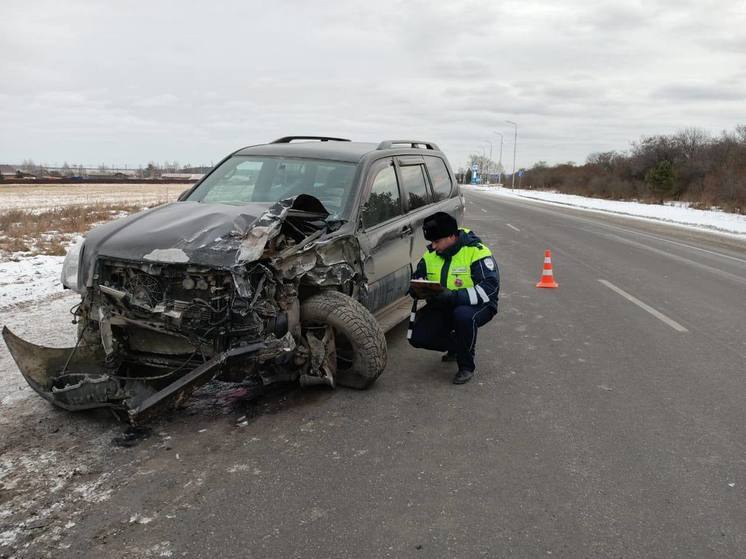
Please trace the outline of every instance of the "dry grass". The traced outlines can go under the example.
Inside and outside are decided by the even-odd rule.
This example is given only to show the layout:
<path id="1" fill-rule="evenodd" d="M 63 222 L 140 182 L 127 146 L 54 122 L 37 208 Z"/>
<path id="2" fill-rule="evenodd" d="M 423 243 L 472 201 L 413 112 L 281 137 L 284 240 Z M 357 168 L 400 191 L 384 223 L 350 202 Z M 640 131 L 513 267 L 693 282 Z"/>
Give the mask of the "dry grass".
<path id="1" fill-rule="evenodd" d="M 7 255 L 11 253 L 22 252 L 33 254 L 56 255 L 64 255 L 67 244 L 73 236 L 84 233 L 95 225 L 144 209 L 142 204 L 122 203 L 114 204 L 73 205 L 37 213 L 17 209 L 0 212 L 0 253 Z"/>
<path id="2" fill-rule="evenodd" d="M 13 252 L 29 252 L 31 249 L 23 240 L 16 238 L 0 238 L 0 251 Z"/>
<path id="3" fill-rule="evenodd" d="M 108 220 L 122 213 L 128 213 L 139 211 L 143 206 L 136 204 L 125 203 L 127 204 L 100 204 L 89 206 L 69 206 L 37 213 L 21 210 L 13 210 L 0 214 L 0 231 L 11 236 L 34 236 L 52 231 L 63 233 L 80 233 L 88 229 L 92 224 Z"/>

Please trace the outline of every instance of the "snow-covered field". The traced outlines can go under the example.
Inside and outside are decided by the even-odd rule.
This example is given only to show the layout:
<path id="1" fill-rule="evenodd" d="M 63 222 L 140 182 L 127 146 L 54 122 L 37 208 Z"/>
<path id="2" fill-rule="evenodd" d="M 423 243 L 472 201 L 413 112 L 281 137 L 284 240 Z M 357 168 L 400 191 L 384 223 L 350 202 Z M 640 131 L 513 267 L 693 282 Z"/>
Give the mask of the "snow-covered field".
<path id="1" fill-rule="evenodd" d="M 729 234 L 742 238 L 746 236 L 746 215 L 741 215 L 712 210 L 701 210 L 688 207 L 681 203 L 672 203 L 664 205 L 600 199 L 545 191 L 511 189 L 500 187 L 463 185 L 463 189 L 471 189 L 501 197 L 529 199 L 591 211 L 617 214 L 652 220 L 661 221 L 688 227 Z"/>
<path id="2" fill-rule="evenodd" d="M 181 192 L 190 187 L 190 184 L 88 184 L 83 183 L 60 185 L 0 185 L 0 212 L 11 210 L 23 210 L 35 213 L 72 206 L 132 204 L 144 207 L 175 200 Z M 6 312 L 5 307 L 44 298 L 53 293 L 62 293 L 62 288 L 59 279 L 63 256 L 32 256 L 22 253 L 15 253 L 0 259 L 0 314 Z M 55 237 L 65 245 L 69 242 L 69 235 L 51 232 L 42 236 L 41 240 Z"/>
<path id="3" fill-rule="evenodd" d="M 0 185 L 0 211 L 14 209 L 43 211 L 73 205 L 115 204 L 130 203 L 146 206 L 175 200 L 185 190 L 189 188 L 191 184 L 82 184 L 48 185 Z"/>

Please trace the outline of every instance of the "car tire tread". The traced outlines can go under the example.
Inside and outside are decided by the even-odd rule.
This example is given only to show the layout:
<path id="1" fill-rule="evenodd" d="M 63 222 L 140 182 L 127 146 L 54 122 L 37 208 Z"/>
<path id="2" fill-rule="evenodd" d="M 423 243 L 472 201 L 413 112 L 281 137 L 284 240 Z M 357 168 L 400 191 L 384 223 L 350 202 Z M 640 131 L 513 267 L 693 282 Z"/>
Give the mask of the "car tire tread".
<path id="1" fill-rule="evenodd" d="M 361 303 L 342 293 L 335 291 L 324 291 L 309 298 L 301 304 L 301 322 L 320 322 L 330 325 L 346 336 L 352 346 L 354 354 L 353 368 L 346 371 L 339 371 L 335 376 L 335 383 L 349 388 L 362 389 L 369 388 L 385 369 L 387 362 L 387 347 L 384 333 L 371 313 Z"/>

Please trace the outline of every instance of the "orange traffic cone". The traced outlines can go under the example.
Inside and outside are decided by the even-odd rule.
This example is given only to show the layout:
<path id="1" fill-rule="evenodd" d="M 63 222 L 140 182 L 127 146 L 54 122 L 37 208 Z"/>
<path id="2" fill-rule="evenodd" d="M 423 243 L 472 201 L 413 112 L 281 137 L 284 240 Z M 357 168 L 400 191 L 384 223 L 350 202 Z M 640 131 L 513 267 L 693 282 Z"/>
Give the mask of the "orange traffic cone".
<path id="1" fill-rule="evenodd" d="M 552 266 L 551 259 L 551 253 L 548 249 L 545 251 L 545 255 L 542 276 L 540 282 L 535 286 L 538 288 L 558 288 L 559 286 L 554 279 Z"/>

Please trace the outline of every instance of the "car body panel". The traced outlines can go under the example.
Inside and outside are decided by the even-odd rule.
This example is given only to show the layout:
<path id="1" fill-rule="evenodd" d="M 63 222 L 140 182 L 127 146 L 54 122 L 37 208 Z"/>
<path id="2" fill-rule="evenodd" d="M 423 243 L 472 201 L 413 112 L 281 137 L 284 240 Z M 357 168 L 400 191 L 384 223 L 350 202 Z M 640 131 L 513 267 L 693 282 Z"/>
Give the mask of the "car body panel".
<path id="1" fill-rule="evenodd" d="M 191 263 L 228 269 L 235 264 L 241 240 L 253 226 L 257 220 L 272 204 L 249 204 L 238 206 L 222 204 L 207 204 L 185 201 L 166 204 L 104 224 L 91 230 L 86 236 L 82 267 L 89 271 L 97 258 L 103 256 L 126 260 L 140 260 L 169 263 Z M 176 250 L 182 251 L 184 255 L 179 255 Z"/>

